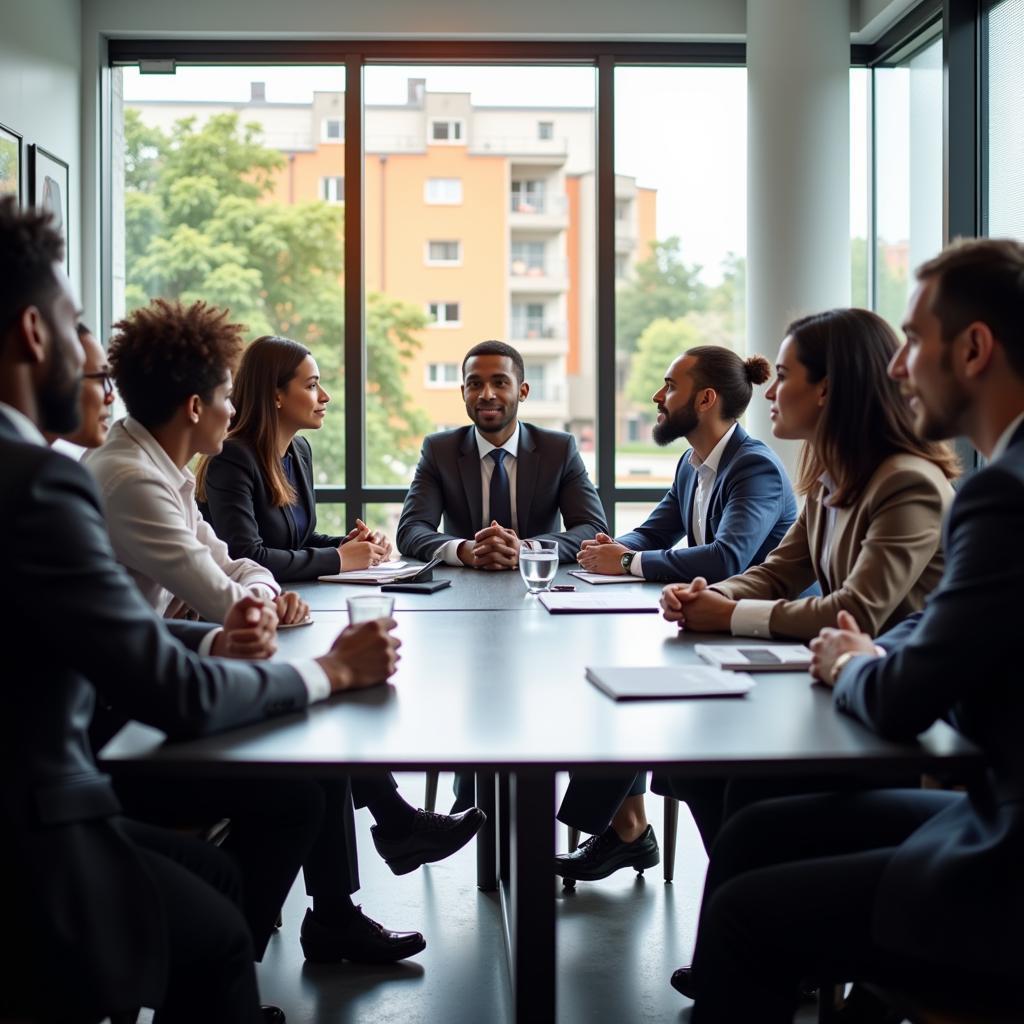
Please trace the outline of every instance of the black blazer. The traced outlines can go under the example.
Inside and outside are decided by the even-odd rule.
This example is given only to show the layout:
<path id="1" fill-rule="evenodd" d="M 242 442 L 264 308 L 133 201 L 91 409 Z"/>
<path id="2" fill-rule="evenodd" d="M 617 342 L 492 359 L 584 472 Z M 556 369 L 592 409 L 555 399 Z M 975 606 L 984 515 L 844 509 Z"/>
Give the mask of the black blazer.
<path id="1" fill-rule="evenodd" d="M 220 538 L 226 543 L 233 558 L 249 558 L 266 567 L 281 583 L 315 579 L 319 576 L 340 572 L 340 562 L 337 548 L 346 538 L 324 535 L 316 532 L 315 498 L 311 448 L 306 438 L 296 436 L 290 448 L 298 479 L 297 496 L 308 516 L 308 528 L 302 535 L 298 533 L 291 507 L 275 506 L 254 452 L 245 442 L 235 439 L 225 442 L 223 451 L 209 462 L 206 478 L 206 501 L 201 510 Z"/>
<path id="2" fill-rule="evenodd" d="M 522 423 L 516 469 L 516 500 L 519 535 L 524 538 L 557 540 L 561 562 L 574 562 L 583 541 L 608 530 L 599 496 L 589 478 L 572 435 Z M 440 545 L 455 539 L 471 539 L 482 527 L 482 491 L 479 454 L 473 425 L 427 436 L 423 443 L 420 460 L 404 505 L 397 531 L 397 547 L 406 556 L 428 561 Z M 558 533 L 560 515 L 566 529 Z M 443 515 L 445 532 L 437 531 Z"/>
<path id="3" fill-rule="evenodd" d="M 136 851 L 114 820 L 122 811 L 107 776 L 98 770 L 87 734 L 97 693 L 132 717 L 179 737 L 200 735 L 304 707 L 308 696 L 299 674 L 290 666 L 201 659 L 173 638 L 113 556 L 92 477 L 78 463 L 43 446 L 25 443 L 0 411 L 0 576 L 0 634 L 4 655 L 0 727 L 0 902 L 27 969 L 7 975 L 0 990 L 0 1017 L 26 996 L 32 1016 L 103 1016 L 111 1006 L 160 1005 L 166 978 L 166 930 L 157 890 Z M 183 633 L 194 645 L 207 630 L 194 625 Z M 45 974 L 45 982 L 32 976 L 34 967 Z"/>
<path id="4" fill-rule="evenodd" d="M 925 824 L 896 850 L 879 887 L 873 917 L 879 946 L 951 967 L 1007 976 L 1019 974 L 1024 945 L 1024 686 L 1021 681 L 1019 637 L 1024 575 L 1024 429 L 1019 428 L 1004 456 L 966 480 L 954 500 L 945 531 L 945 574 L 923 610 L 877 640 L 889 654 L 882 659 L 855 658 L 842 673 L 834 695 L 836 706 L 887 737 L 910 739 L 944 717 L 985 750 L 989 763 L 988 776 L 971 787 L 965 798 Z"/>

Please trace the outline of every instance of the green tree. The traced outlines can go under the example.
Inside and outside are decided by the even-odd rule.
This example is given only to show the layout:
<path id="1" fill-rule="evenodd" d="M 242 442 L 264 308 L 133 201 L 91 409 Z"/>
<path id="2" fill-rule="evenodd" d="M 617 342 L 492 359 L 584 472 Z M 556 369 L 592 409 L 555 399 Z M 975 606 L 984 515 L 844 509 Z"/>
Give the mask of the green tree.
<path id="1" fill-rule="evenodd" d="M 318 201 L 287 205 L 271 200 L 274 176 L 284 164 L 283 155 L 262 145 L 258 124 L 242 125 L 235 114 L 216 115 L 200 126 L 194 117 L 180 119 L 168 133 L 144 124 L 136 110 L 125 112 L 125 184 L 126 307 L 130 310 L 154 297 L 204 300 L 229 308 L 235 321 L 245 323 L 250 339 L 266 333 L 286 335 L 308 346 L 319 363 L 324 384 L 336 401 L 324 429 L 314 436 L 318 482 L 338 482 L 344 479 L 343 406 L 343 208 Z M 372 293 L 367 296 L 366 325 L 368 475 L 376 483 L 403 483 L 417 456 L 420 438 L 431 428 L 426 414 L 412 406 L 404 381 L 408 362 L 419 343 L 414 333 L 426 325 L 426 315 L 415 306 Z"/>
<path id="2" fill-rule="evenodd" d="M 659 318 L 650 323 L 641 334 L 633 358 L 627 389 L 627 397 L 642 408 L 650 408 L 651 396 L 661 388 L 667 368 L 684 349 L 703 343 L 701 334 L 687 316 L 675 319 Z"/>

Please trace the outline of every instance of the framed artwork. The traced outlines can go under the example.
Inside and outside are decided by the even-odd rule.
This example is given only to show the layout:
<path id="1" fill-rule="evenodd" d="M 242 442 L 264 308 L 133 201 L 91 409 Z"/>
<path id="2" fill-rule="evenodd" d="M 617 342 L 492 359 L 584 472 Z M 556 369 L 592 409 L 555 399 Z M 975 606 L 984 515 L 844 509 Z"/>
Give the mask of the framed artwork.
<path id="1" fill-rule="evenodd" d="M 13 195 L 20 206 L 23 196 L 22 143 L 22 135 L 0 123 L 0 196 Z"/>
<path id="2" fill-rule="evenodd" d="M 50 212 L 65 242 L 65 261 L 67 269 L 70 270 L 69 204 L 69 165 L 36 144 L 30 147 L 30 205 L 42 208 Z"/>

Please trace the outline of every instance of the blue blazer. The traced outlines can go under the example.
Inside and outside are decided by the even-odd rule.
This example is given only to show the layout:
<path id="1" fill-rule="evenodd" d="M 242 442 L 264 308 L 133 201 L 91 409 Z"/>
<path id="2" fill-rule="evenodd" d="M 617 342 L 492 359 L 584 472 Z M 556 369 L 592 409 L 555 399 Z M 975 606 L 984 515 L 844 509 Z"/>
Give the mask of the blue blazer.
<path id="1" fill-rule="evenodd" d="M 710 583 L 719 582 L 760 563 L 773 550 L 797 517 L 794 494 L 781 460 L 769 447 L 751 436 L 738 424 L 722 455 L 710 498 L 706 527 L 706 543 L 700 546 L 676 549 L 672 547 L 690 531 L 698 475 L 690 463 L 690 450 L 680 458 L 672 487 L 641 527 L 615 539 L 626 547 L 643 552 L 642 566 L 646 580 L 685 582 L 702 575 Z"/>
<path id="2" fill-rule="evenodd" d="M 961 800 L 929 820 L 895 850 L 878 886 L 873 913 L 875 935 L 880 947 L 951 967 L 1005 975 L 1019 973 L 1024 944 L 1024 691 L 1021 681 L 1019 632 L 1024 567 L 1024 429 L 1020 427 L 1003 457 L 966 479 L 953 503 L 945 529 L 945 573 L 923 609 L 877 639 L 888 655 L 883 658 L 854 657 L 841 673 L 834 692 L 835 705 L 885 737 L 904 740 L 914 737 L 943 717 L 984 750 L 990 767 Z"/>

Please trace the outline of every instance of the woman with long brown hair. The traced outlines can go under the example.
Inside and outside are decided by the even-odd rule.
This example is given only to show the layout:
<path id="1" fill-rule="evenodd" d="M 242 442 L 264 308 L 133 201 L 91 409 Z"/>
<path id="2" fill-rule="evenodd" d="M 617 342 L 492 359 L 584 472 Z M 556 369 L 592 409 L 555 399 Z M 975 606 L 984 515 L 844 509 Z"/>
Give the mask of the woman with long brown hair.
<path id="1" fill-rule="evenodd" d="M 245 351 L 234 384 L 232 400 L 237 410 L 221 454 L 202 461 L 197 472 L 197 493 L 204 512 L 220 538 L 226 542 L 233 557 L 247 557 L 267 567 L 279 581 L 297 581 L 378 564 L 390 555 L 391 543 L 361 523 L 345 537 L 317 533 L 312 455 L 309 443 L 298 431 L 320 429 L 330 397 L 322 385 L 317 363 L 307 348 L 288 338 L 265 335 L 252 342 Z"/>
<path id="2" fill-rule="evenodd" d="M 940 545 L 942 519 L 954 495 L 950 481 L 956 474 L 956 459 L 947 445 L 921 441 L 914 432 L 909 405 L 886 369 L 900 346 L 895 333 L 881 317 L 864 309 L 837 309 L 799 319 L 788 326 L 778 357 L 776 380 L 767 392 L 775 437 L 804 441 L 796 489 L 806 496 L 803 511 L 776 549 L 759 565 L 709 588 L 703 580 L 664 588 L 662 600 L 666 618 L 695 631 L 731 631 L 734 635 L 810 639 L 823 627 L 836 625 L 839 611 L 849 612 L 862 630 L 876 636 L 919 609 L 941 576 L 944 561 Z M 821 596 L 800 596 L 816 582 Z"/>

